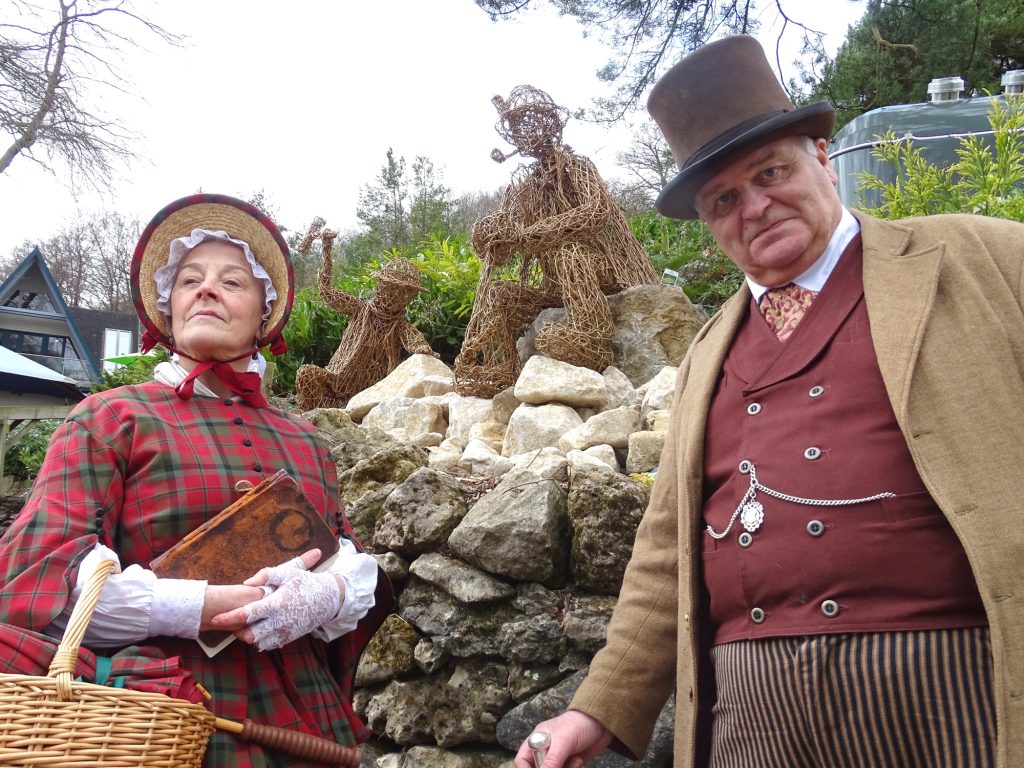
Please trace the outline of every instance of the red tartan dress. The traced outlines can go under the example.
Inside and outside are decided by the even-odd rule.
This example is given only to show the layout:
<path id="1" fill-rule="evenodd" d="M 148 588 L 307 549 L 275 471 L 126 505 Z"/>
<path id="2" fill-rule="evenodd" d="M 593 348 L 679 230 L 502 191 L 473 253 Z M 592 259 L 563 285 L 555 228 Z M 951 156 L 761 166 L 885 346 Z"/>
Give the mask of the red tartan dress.
<path id="1" fill-rule="evenodd" d="M 0 622 L 41 632 L 65 607 L 81 561 L 99 540 L 118 552 L 123 567 L 147 563 L 240 496 L 234 485 L 242 479 L 255 483 L 283 468 L 296 478 L 307 497 L 334 527 L 352 539 L 351 530 L 338 502 L 336 468 L 314 426 L 272 407 L 254 408 L 239 402 L 198 396 L 182 402 L 170 388 L 154 382 L 93 394 L 77 406 L 55 434 L 24 509 L 0 541 Z M 377 604 L 355 630 L 329 644 L 308 635 L 278 650 L 263 652 L 237 641 L 210 660 L 193 640 L 159 637 L 144 642 L 180 659 L 212 696 L 207 706 L 218 716 L 239 722 L 246 719 L 323 736 L 351 746 L 371 735 L 351 708 L 352 679 L 360 651 L 392 606 L 386 578 L 380 574 Z M 246 743 L 218 730 L 211 739 L 203 765 L 209 768 L 254 768 L 306 765 L 282 754 Z"/>

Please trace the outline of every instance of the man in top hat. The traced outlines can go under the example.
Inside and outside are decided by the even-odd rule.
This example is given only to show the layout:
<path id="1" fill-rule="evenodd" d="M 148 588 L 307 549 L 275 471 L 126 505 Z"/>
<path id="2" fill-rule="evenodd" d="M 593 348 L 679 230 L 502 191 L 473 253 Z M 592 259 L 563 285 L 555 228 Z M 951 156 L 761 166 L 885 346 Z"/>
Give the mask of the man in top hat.
<path id="1" fill-rule="evenodd" d="M 962 214 L 885 222 L 843 208 L 826 152 L 835 114 L 825 102 L 796 109 L 782 90 L 756 40 L 741 35 L 712 43 L 684 58 L 656 83 L 647 106 L 671 145 L 679 170 L 656 202 L 663 215 L 706 221 L 724 252 L 746 273 L 746 283 L 698 335 L 679 370 L 670 433 L 609 631 L 567 713 L 536 726 L 551 737 L 543 768 L 581 765 L 607 747 L 640 759 L 664 702 L 675 691 L 675 766 L 798 768 L 1024 765 L 1024 544 L 1018 476 L 1024 463 L 1024 225 Z M 532 755 L 524 742 L 515 765 L 528 768 Z"/>

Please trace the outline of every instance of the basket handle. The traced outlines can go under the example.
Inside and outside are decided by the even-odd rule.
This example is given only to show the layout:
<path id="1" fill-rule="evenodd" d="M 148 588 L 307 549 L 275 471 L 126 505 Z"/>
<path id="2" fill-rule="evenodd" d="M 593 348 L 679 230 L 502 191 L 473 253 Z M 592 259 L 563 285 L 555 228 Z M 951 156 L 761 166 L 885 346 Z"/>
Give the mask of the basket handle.
<path id="1" fill-rule="evenodd" d="M 89 577 L 74 607 L 61 641 L 48 669 L 48 677 L 55 678 L 58 695 L 62 702 L 71 698 L 73 677 L 78 660 L 78 652 L 109 573 L 119 571 L 118 563 L 109 559 L 99 562 Z M 281 750 L 294 756 L 351 768 L 357 768 L 360 763 L 360 752 L 358 748 L 347 747 L 328 740 L 281 728 L 254 723 L 247 719 L 243 724 L 216 717 L 216 728 L 236 734 L 240 738 Z"/>
<path id="2" fill-rule="evenodd" d="M 51 662 L 47 676 L 55 679 L 58 696 L 61 701 L 67 701 L 71 698 L 73 677 L 78 660 L 78 652 L 86 631 L 108 575 L 118 569 L 117 562 L 110 560 L 105 560 L 98 563 L 90 575 L 74 607 L 58 648 Z"/>

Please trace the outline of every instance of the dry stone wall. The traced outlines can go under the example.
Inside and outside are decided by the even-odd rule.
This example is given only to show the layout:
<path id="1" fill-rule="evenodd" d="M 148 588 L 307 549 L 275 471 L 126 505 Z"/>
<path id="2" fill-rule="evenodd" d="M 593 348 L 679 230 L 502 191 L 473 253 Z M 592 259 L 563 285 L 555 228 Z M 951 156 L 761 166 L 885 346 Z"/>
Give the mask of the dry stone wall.
<path id="1" fill-rule="evenodd" d="M 376 735 L 365 748 L 364 765 L 380 768 L 417 768 L 430 766 L 511 767 L 515 750 L 536 722 L 562 712 L 602 644 L 649 493 L 649 474 L 658 467 L 678 363 L 702 320 L 677 289 L 643 285 L 612 299 L 618 325 L 616 366 L 599 373 L 531 353 L 528 336 L 519 346 L 525 362 L 517 383 L 491 400 L 455 394 L 450 370 L 436 359 L 414 355 L 375 387 L 356 396 L 348 410 L 322 410 L 305 414 L 334 445 L 343 498 L 356 533 L 395 583 L 397 611 L 372 641 L 358 668 L 355 705 Z M 672 702 L 667 703 L 642 766 L 671 766 Z M 637 764 L 608 751 L 592 763 L 600 768 Z"/>

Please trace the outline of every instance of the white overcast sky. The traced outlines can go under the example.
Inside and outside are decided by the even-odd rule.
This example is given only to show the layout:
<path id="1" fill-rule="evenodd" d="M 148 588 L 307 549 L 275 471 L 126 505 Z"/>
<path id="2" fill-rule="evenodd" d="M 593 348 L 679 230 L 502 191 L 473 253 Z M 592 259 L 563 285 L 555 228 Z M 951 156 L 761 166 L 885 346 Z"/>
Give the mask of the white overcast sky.
<path id="1" fill-rule="evenodd" d="M 489 99 L 525 82 L 547 91 L 558 104 L 575 111 L 608 89 L 594 75 L 610 56 L 597 37 L 584 37 L 578 23 L 548 11 L 545 4 L 514 19 L 494 22 L 470 0 L 287 0 L 168 0 L 158 3 L 136 0 L 135 9 L 169 30 L 188 36 L 181 48 L 171 48 L 154 39 L 140 39 L 150 51 L 130 51 L 123 67 L 134 97 L 104 102 L 140 139 L 132 145 L 139 158 L 104 194 L 85 189 L 75 198 L 60 180 L 42 172 L 26 158 L 17 158 L 0 178 L 0 254 L 27 240 L 44 240 L 63 224 L 96 211 L 114 209 L 145 222 L 167 202 L 198 190 L 248 197 L 261 188 L 283 227 L 299 229 L 317 214 L 338 230 L 355 228 L 359 188 L 375 180 L 389 146 L 410 165 L 416 156 L 430 157 L 454 193 L 494 190 L 506 183 L 518 157 L 499 165 L 488 158 L 492 148 L 510 149 L 494 131 L 496 113 Z M 571 119 L 564 132 L 564 141 L 594 161 L 607 180 L 620 175 L 614 155 L 629 145 L 629 127 L 610 129 Z M 793 19 L 830 33 L 828 43 L 833 50 L 842 42 L 848 25 L 861 16 L 865 3 L 848 0 L 786 0 L 784 6 Z M 777 29 L 767 25 L 761 40 L 773 42 Z M 786 33 L 795 50 L 800 34 Z"/>

